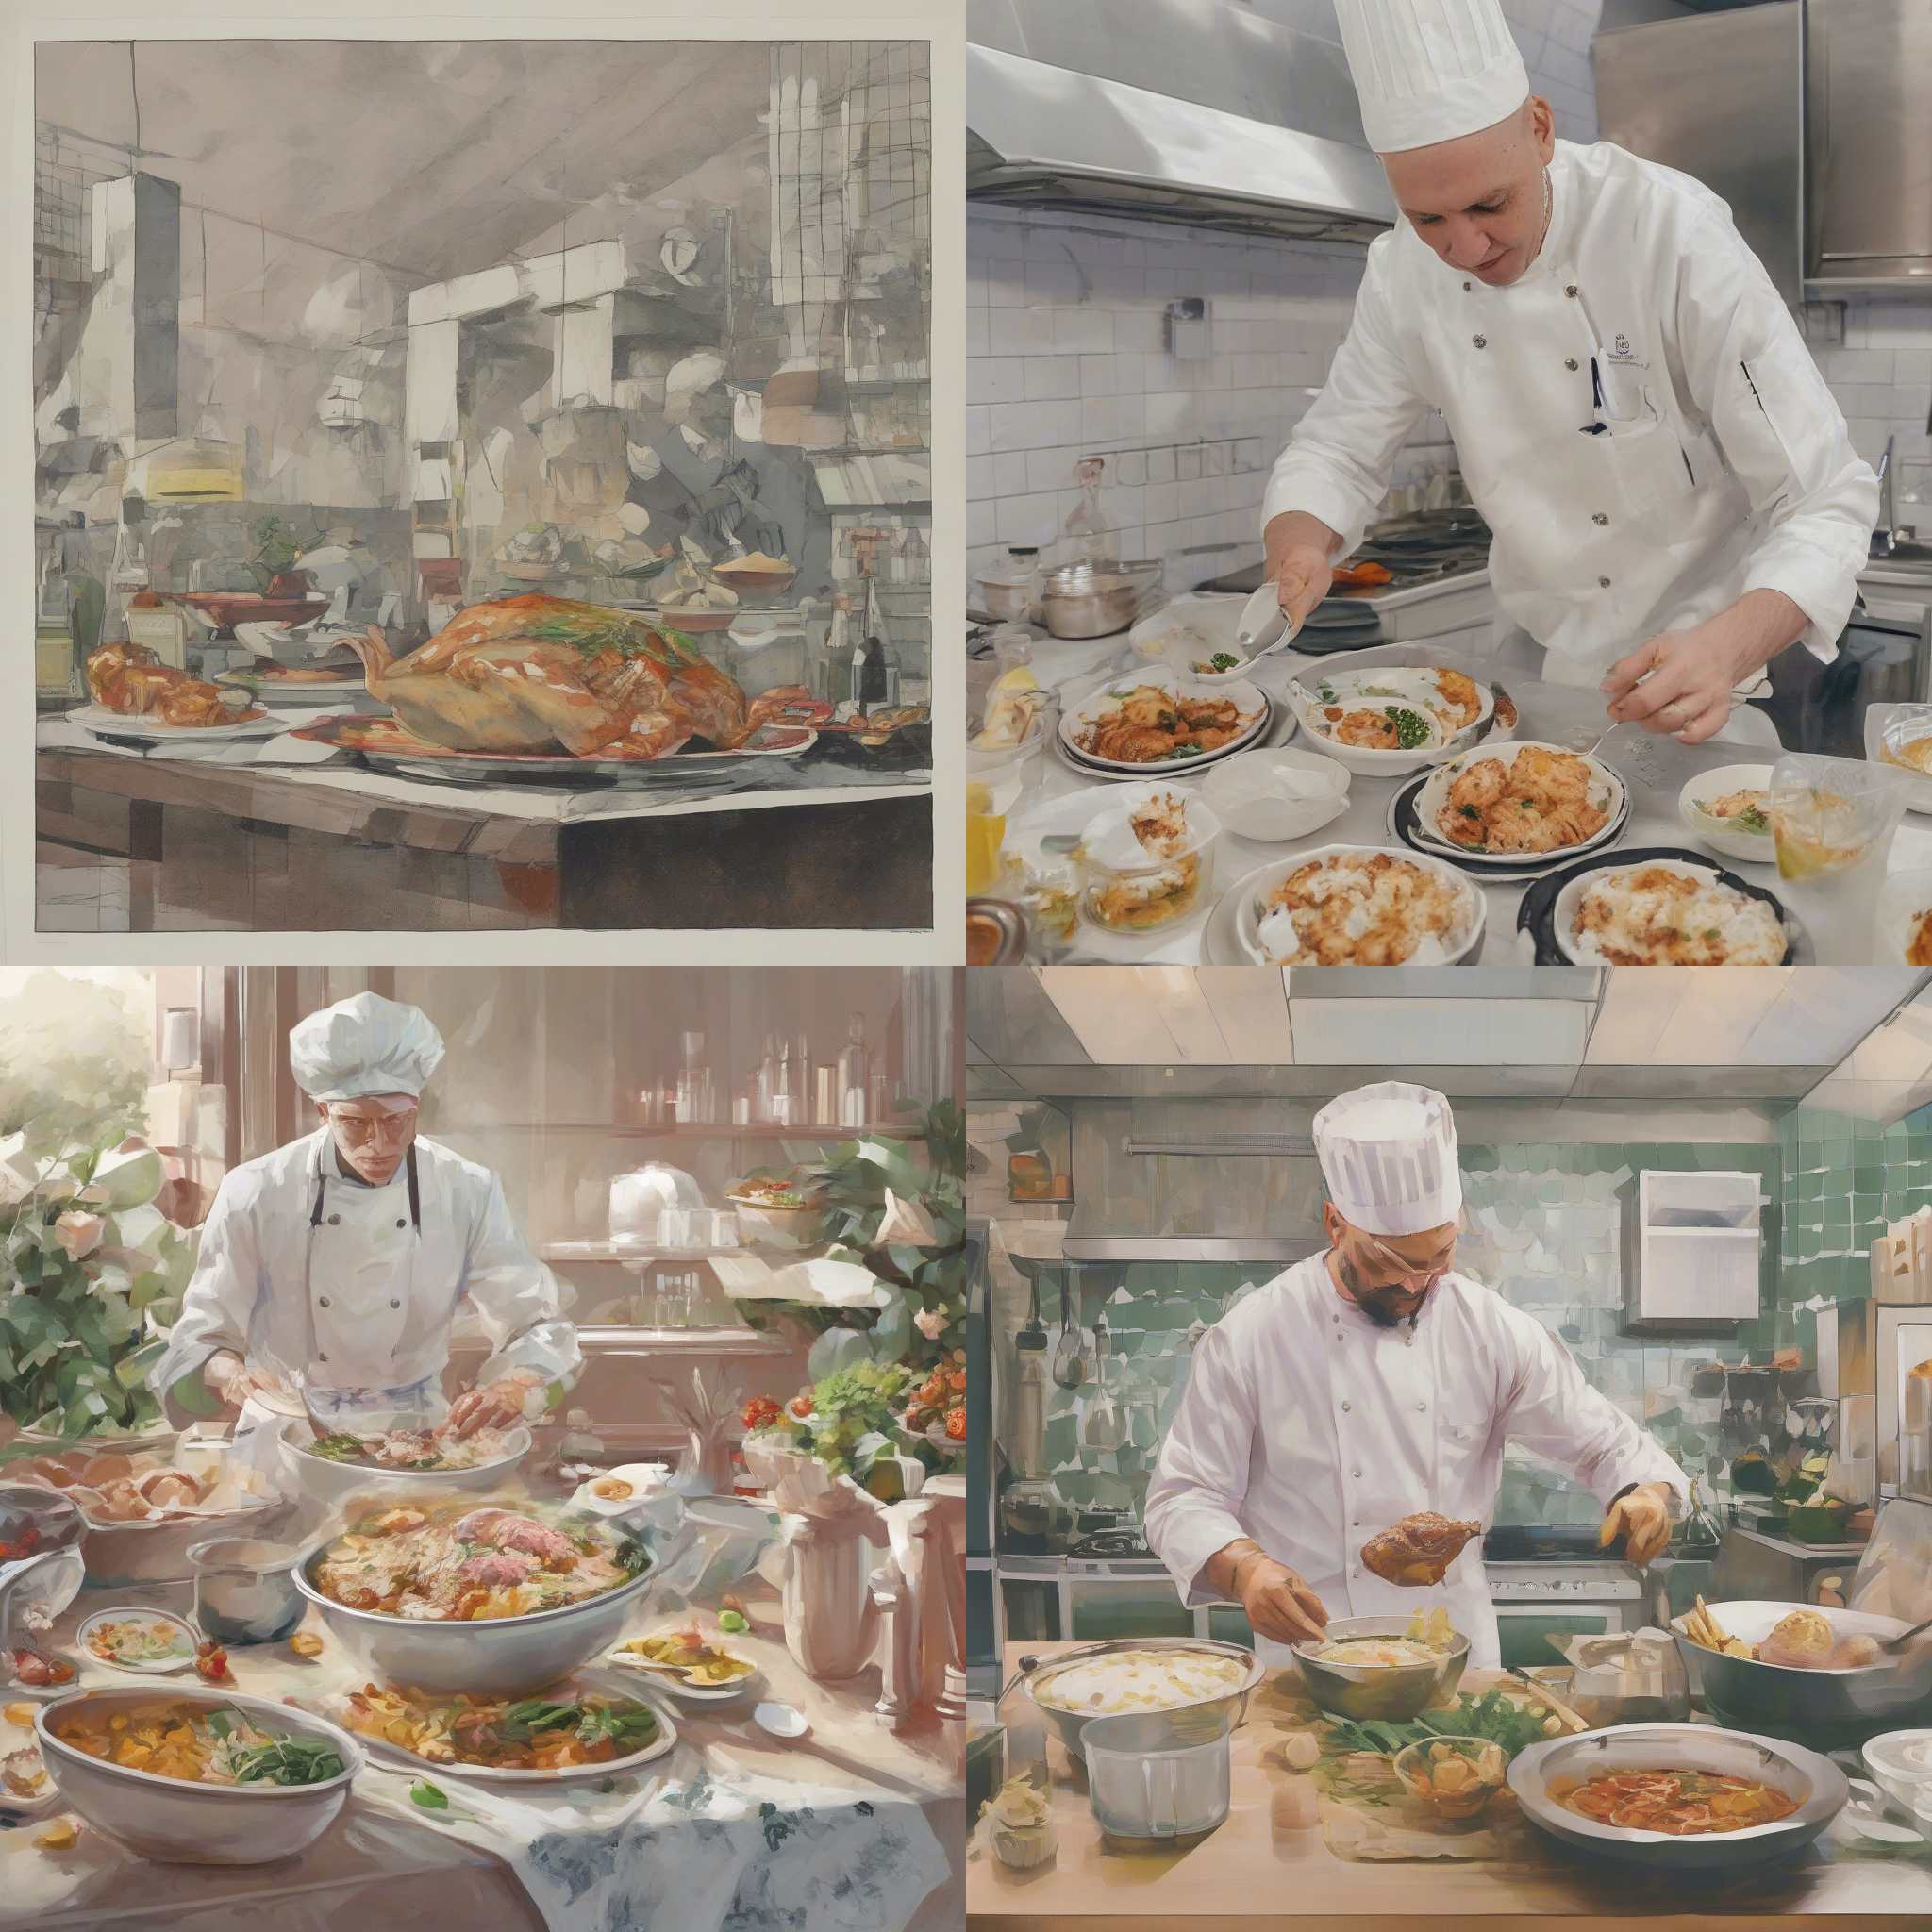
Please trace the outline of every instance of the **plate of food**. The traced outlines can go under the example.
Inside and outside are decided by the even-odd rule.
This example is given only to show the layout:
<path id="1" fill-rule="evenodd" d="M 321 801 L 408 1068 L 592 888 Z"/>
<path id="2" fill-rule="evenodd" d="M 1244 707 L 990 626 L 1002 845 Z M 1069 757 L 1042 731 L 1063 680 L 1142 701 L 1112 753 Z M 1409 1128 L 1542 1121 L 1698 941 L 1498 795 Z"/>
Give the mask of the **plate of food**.
<path id="1" fill-rule="evenodd" d="M 1423 781 L 1415 801 L 1418 840 L 1434 851 L 1518 866 L 1579 855 L 1613 839 L 1628 814 L 1628 795 L 1621 775 L 1593 757 L 1528 740 L 1468 752 L 1437 766 Z"/>
<path id="2" fill-rule="evenodd" d="M 1876 958 L 1880 962 L 1916 967 L 1932 967 L 1932 868 L 1919 868 L 1890 874 L 1880 887 L 1876 918 Z"/>
<path id="3" fill-rule="evenodd" d="M 694 1705 L 727 1703 L 750 1693 L 763 1682 L 762 1673 L 752 1660 L 707 1641 L 698 1629 L 689 1626 L 629 1640 L 608 1655 L 608 1661 L 614 1666 L 644 1672 L 658 1679 L 668 1694 Z"/>
<path id="4" fill-rule="evenodd" d="M 1062 744 L 1077 764 L 1097 771 L 1145 776 L 1150 766 L 1174 771 L 1226 755 L 1259 739 L 1273 717 L 1270 700 L 1257 687 L 1241 679 L 1217 688 L 1168 674 L 1117 679 L 1063 710 L 1058 728 Z"/>
<path id="5" fill-rule="evenodd" d="M 1454 754 L 1492 720 L 1495 708 L 1495 691 L 1457 669 L 1424 666 L 1372 666 L 1342 669 L 1291 680 L 1288 696 L 1300 724 L 1320 750 L 1351 769 L 1376 775 L 1396 777 Z"/>
<path id="6" fill-rule="evenodd" d="M 1519 911 L 1519 930 L 1530 935 L 1539 964 L 1707 965 L 1774 965 L 1794 963 L 1805 938 L 1802 928 L 1774 894 L 1687 849 L 1647 848 L 1604 855 L 1540 880 L 1525 894 Z"/>
<path id="7" fill-rule="evenodd" d="M 366 693 L 362 670 L 356 662 L 283 666 L 263 660 L 251 667 L 223 672 L 213 680 L 218 687 L 235 690 L 271 708 L 282 711 L 350 708 L 375 713 L 383 708 Z"/>
<path id="8" fill-rule="evenodd" d="M 792 1171 L 778 1173 L 758 1170 L 733 1183 L 724 1197 L 738 1217 L 741 1234 L 774 1246 L 791 1248 L 810 1245 L 817 1241 L 824 1219 L 825 1206 L 821 1189 L 814 1181 Z"/>
<path id="9" fill-rule="evenodd" d="M 1921 703 L 1873 704 L 1865 713 L 1864 726 L 1866 758 L 1907 774 L 1910 781 L 1907 808 L 1932 815 L 1932 704 Z"/>
<path id="10" fill-rule="evenodd" d="M 1082 874 L 1081 910 L 1086 920 L 1105 933 L 1136 940 L 1161 933 L 1197 915 L 1210 903 L 1215 845 L 1222 828 L 1214 811 L 1180 787 L 1148 784 L 1124 788 L 1086 822 L 1073 855 Z"/>
<path id="11" fill-rule="evenodd" d="M 646 1698 L 620 1693 L 587 1679 L 574 1679 L 531 1696 L 435 1695 L 399 1687 L 366 1685 L 329 1701 L 325 1713 L 360 1740 L 376 1759 L 483 1783 L 512 1787 L 566 1785 L 628 1774 L 671 1751 L 676 1732 L 666 1711 Z"/>
<path id="12" fill-rule="evenodd" d="M 1264 965 L 1442 966 L 1468 959 L 1480 948 L 1487 906 L 1482 891 L 1449 863 L 1423 854 L 1340 843 L 1302 853 L 1251 872 L 1230 888 L 1238 943 L 1245 961 Z"/>
<path id="13" fill-rule="evenodd" d="M 75 1638 L 84 1654 L 116 1668 L 142 1673 L 171 1674 L 192 1666 L 200 1641 L 192 1625 L 173 1612 L 139 1606 L 122 1606 L 96 1610 L 81 1622 Z"/>
<path id="14" fill-rule="evenodd" d="M 1775 847 L 1770 815 L 1771 765 L 1765 764 L 1732 764 L 1697 774 L 1682 787 L 1678 802 L 1679 816 L 1688 830 L 1721 854 L 1746 862 L 1776 864 Z"/>
<path id="15" fill-rule="evenodd" d="M 302 1418 L 290 1418 L 279 1426 L 283 1463 L 308 1492 L 325 1501 L 338 1501 L 360 1488 L 376 1488 L 386 1481 L 434 1475 L 450 1490 L 489 1490 L 510 1474 L 530 1450 L 532 1433 L 521 1424 L 508 1430 L 483 1428 L 460 1437 L 441 1428 L 398 1425 L 377 1433 L 341 1431 L 320 1435 Z"/>

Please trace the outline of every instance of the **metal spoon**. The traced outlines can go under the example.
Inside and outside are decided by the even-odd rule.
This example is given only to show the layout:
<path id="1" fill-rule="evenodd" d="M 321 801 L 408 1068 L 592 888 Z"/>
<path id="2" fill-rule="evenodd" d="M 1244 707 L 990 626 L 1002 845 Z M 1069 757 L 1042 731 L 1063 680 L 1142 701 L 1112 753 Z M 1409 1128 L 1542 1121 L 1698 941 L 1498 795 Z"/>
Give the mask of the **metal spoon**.
<path id="1" fill-rule="evenodd" d="M 1054 1382 L 1062 1389 L 1073 1390 L 1085 1380 L 1082 1325 L 1069 1321 L 1070 1284 L 1063 1276 L 1061 1287 L 1061 1334 L 1052 1361 L 1051 1372 Z"/>
<path id="2" fill-rule="evenodd" d="M 1880 1652 L 1896 1657 L 1910 1640 L 1932 1628 L 1932 1619 L 1929 1619 L 1894 1637 L 1881 1641 L 1878 1645 Z"/>

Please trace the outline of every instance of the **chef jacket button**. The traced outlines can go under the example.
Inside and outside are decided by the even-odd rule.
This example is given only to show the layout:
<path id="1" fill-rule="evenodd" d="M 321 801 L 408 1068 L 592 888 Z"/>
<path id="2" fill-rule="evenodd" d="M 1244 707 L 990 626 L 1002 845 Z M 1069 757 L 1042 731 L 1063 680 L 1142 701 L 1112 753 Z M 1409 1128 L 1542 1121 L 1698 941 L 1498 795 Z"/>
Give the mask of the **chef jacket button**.
<path id="1" fill-rule="evenodd" d="M 1361 1474 L 1359 1468 L 1353 1468 L 1350 1473 L 1352 1479 L 1360 1479 Z"/>
<path id="2" fill-rule="evenodd" d="M 1566 285 L 1565 293 L 1567 297 L 1575 298 L 1579 291 L 1576 284 Z"/>
<path id="3" fill-rule="evenodd" d="M 318 1351 L 318 1361 L 326 1362 L 328 1358 L 325 1352 Z"/>
<path id="4" fill-rule="evenodd" d="M 1361 1520 L 1358 1516 L 1351 1519 L 1352 1526 L 1359 1526 Z"/>
<path id="5" fill-rule="evenodd" d="M 1566 369 L 1572 372 L 1577 371 L 1579 367 L 1578 359 L 1572 358 L 1566 358 L 1565 362 Z"/>
<path id="6" fill-rule="evenodd" d="M 1462 288 L 1465 291 L 1469 291 L 1473 286 L 1471 280 L 1465 279 L 1462 283 Z"/>
<path id="7" fill-rule="evenodd" d="M 340 1224 L 341 1217 L 339 1213 L 332 1213 L 328 1218 L 329 1224 L 333 1226 Z"/>
<path id="8" fill-rule="evenodd" d="M 1348 1412 L 1351 1407 L 1351 1404 L 1346 1400 L 1342 1400 L 1340 1405 L 1341 1407 L 1343 1412 Z"/>
<path id="9" fill-rule="evenodd" d="M 318 1301 L 320 1307 L 328 1308 L 331 1305 L 330 1298 L 326 1296 L 319 1296 Z"/>
<path id="10" fill-rule="evenodd" d="M 400 1307 L 400 1300 L 392 1298 L 390 1303 L 391 1309 L 398 1309 Z"/>
<path id="11" fill-rule="evenodd" d="M 1426 1402 L 1418 1402 L 1417 1407 L 1419 1412 L 1426 1412 Z"/>
<path id="12" fill-rule="evenodd" d="M 394 1224 L 400 1229 L 407 1225 L 407 1219 L 402 1217 L 398 1217 Z"/>
<path id="13" fill-rule="evenodd" d="M 1487 344 L 1487 340 L 1485 336 L 1478 334 L 1473 338 L 1474 344 L 1479 350 L 1485 348 Z"/>
<path id="14" fill-rule="evenodd" d="M 1592 522 L 1599 526 L 1607 526 L 1609 521 L 1607 514 L 1600 511 L 1592 514 Z"/>
<path id="15" fill-rule="evenodd" d="M 1605 575 L 1598 578 L 1600 588 L 1607 589 L 1611 587 L 1611 579 Z"/>

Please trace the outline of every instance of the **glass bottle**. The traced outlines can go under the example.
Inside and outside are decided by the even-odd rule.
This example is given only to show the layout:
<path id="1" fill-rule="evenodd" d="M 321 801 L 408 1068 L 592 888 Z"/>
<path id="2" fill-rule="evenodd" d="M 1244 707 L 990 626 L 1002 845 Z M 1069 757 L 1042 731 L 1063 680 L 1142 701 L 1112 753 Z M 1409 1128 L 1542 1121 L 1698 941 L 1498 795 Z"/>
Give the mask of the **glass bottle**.
<path id="1" fill-rule="evenodd" d="M 865 1040 L 865 1025 L 862 1012 L 854 1011 L 849 1018 L 847 1040 L 840 1058 L 841 1122 L 848 1125 L 864 1124 L 862 1117 L 867 1099 L 871 1063 L 871 1055 Z"/>
<path id="2" fill-rule="evenodd" d="M 683 1061 L 676 1087 L 675 1114 L 678 1124 L 706 1124 L 711 1120 L 710 1077 L 703 1059 L 705 1037 L 702 1032 L 687 1030 L 682 1035 Z"/>
<path id="3" fill-rule="evenodd" d="M 1080 500 L 1062 524 L 1060 563 L 1090 563 L 1097 569 L 1115 570 L 1118 566 L 1118 537 L 1113 525 L 1104 511 L 1101 499 L 1105 468 L 1102 458 L 1082 458 L 1074 467 L 1074 477 L 1081 492 Z"/>

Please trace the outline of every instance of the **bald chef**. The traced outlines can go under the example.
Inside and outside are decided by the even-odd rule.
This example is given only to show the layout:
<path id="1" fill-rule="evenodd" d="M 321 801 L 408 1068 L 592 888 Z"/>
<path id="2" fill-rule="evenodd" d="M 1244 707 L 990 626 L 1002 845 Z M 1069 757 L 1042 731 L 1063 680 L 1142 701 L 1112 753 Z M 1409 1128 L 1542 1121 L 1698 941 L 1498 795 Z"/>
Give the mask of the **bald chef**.
<path id="1" fill-rule="evenodd" d="M 558 1283 L 520 1239 L 495 1174 L 417 1132 L 420 1094 L 444 1054 L 440 1033 L 418 1008 L 365 992 L 308 1016 L 290 1031 L 291 1070 L 318 1110 L 317 1131 L 227 1174 L 202 1231 L 197 1267 L 150 1386 L 173 1393 L 191 1376 L 228 1407 L 241 1410 L 237 1446 L 266 1461 L 280 1417 L 308 1415 L 349 1433 L 444 1424 L 459 1435 L 541 1416 L 582 1369 L 574 1327 L 560 1317 Z M 467 1307 L 494 1348 L 474 1385 L 445 1410 L 441 1383 L 455 1318 Z"/>
<path id="2" fill-rule="evenodd" d="M 1298 1263 L 1241 1302 L 1203 1336 L 1146 1497 L 1145 1533 L 1190 1606 L 1231 1599 L 1244 1606 L 1262 1657 L 1286 1661 L 1284 1645 L 1317 1635 L 1330 1617 L 1397 1614 L 1440 1601 L 1481 1666 L 1500 1664 L 1497 1630 L 1476 1540 L 1462 1547 L 1439 1586 L 1419 1589 L 1384 1582 L 1362 1563 L 1364 1542 L 1416 1512 L 1487 1522 L 1493 1509 L 1506 1438 L 1557 1464 L 1605 1504 L 1604 1542 L 1623 1536 L 1625 1559 L 1641 1565 L 1661 1551 L 1688 1501 L 1688 1480 L 1670 1457 L 1586 1380 L 1563 1344 L 1531 1318 L 1453 1267 L 1462 1203 L 1456 1132 L 1449 1103 L 1437 1091 L 1388 1082 L 1339 1096 L 1316 1116 L 1313 1134 L 1329 1197 L 1323 1215 L 1329 1251 Z"/>
<path id="3" fill-rule="evenodd" d="M 1693 743 L 1717 735 L 1775 742 L 1771 719 L 1732 706 L 1769 693 L 1768 660 L 1798 641 L 1828 663 L 1849 615 L 1878 509 L 1878 488 L 1781 299 L 1719 198 L 1692 178 L 1608 144 L 1557 141 L 1548 102 L 1530 95 L 1524 66 L 1497 0 L 1337 0 L 1340 24 L 1369 142 L 1380 158 L 1400 218 L 1370 246 L 1349 333 L 1271 479 L 1262 507 L 1268 570 L 1297 621 L 1327 593 L 1332 563 L 1359 544 L 1403 444 L 1430 407 L 1443 413 L 1473 500 L 1493 529 L 1490 574 L 1503 616 L 1543 650 L 1546 679 L 1601 688 L 1609 718 Z"/>

